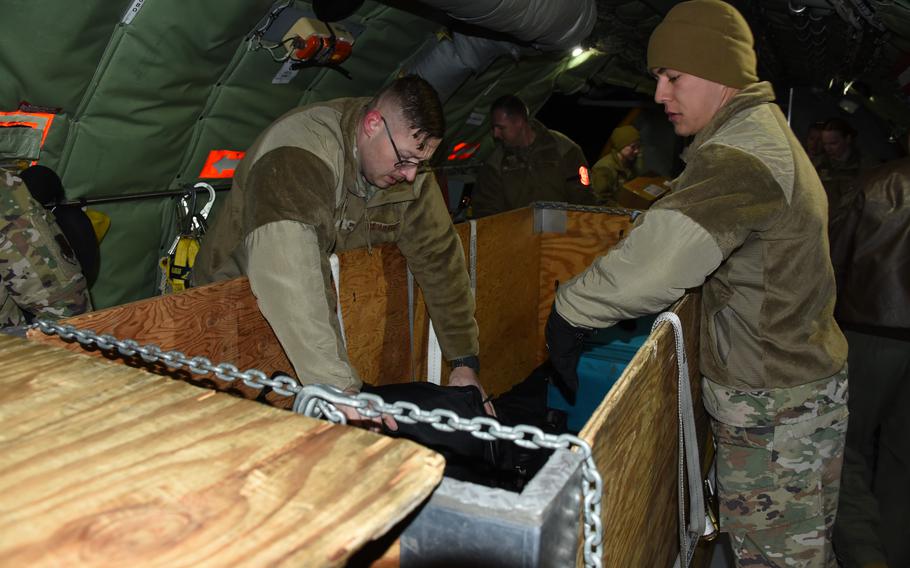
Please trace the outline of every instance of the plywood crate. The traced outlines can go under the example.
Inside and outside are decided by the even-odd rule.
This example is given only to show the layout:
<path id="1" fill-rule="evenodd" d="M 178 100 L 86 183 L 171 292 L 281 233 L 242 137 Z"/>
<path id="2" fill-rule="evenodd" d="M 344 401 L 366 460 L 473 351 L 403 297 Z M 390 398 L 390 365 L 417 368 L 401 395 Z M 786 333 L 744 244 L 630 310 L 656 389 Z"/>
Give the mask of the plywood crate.
<path id="1" fill-rule="evenodd" d="M 676 489 L 676 371 L 674 343 L 670 326 L 662 326 L 650 337 L 579 435 L 593 446 L 595 460 L 605 480 L 603 504 L 604 566 L 670 566 L 677 552 Z M 482 367 L 481 381 L 489 394 L 501 394 L 526 377 L 546 356 L 543 328 L 554 297 L 556 285 L 578 273 L 622 239 L 632 226 L 629 216 L 606 213 L 526 208 L 476 221 L 477 320 L 479 325 Z M 230 361 L 242 369 L 257 368 L 267 373 L 293 371 L 272 332 L 258 310 L 244 277 L 160 298 L 146 300 L 73 318 L 68 323 L 209 358 L 215 362 Z M 366 381 L 376 384 L 403 382 L 426 376 L 427 320 L 421 294 L 416 295 L 414 337 L 409 334 L 406 262 L 393 244 L 341 253 L 340 300 L 351 362 Z M 698 377 L 697 351 L 699 296 L 689 294 L 673 307 L 684 323 L 689 366 L 693 378 Z M 287 408 L 292 400 L 270 393 L 260 401 Z M 470 245 L 470 225 L 456 226 L 468 256 Z M 192 380 L 187 373 L 158 367 L 156 372 L 183 380 Z M 234 385 L 234 393 L 254 399 L 258 393 L 241 385 Z M 534 490 L 549 490 L 554 500 L 572 501 L 554 487 L 542 488 Z M 33 339 L 61 344 L 58 339 L 31 332 Z M 445 479 L 434 499 L 447 492 L 454 480 Z M 698 422 L 703 427 L 705 419 L 701 404 L 695 403 Z M 698 380 L 693 380 L 693 399 L 699 401 Z M 225 385 L 206 380 L 205 385 L 223 389 Z M 143 367 L 142 360 L 117 361 Z M 516 506 L 506 497 L 503 508 Z M 69 344 L 68 349 L 82 351 L 81 346 Z M 497 497 L 480 491 L 485 500 Z M 553 459 L 568 459 L 557 452 Z M 456 497 L 463 487 L 451 490 Z M 470 511 L 476 504 L 460 508 Z"/>

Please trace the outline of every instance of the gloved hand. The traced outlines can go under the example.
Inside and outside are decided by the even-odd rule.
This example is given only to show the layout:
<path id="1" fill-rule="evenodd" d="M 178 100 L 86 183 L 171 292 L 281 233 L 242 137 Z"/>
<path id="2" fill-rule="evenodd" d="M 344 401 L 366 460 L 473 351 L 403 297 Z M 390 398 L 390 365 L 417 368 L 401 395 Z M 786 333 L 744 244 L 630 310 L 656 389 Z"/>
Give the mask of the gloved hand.
<path id="1" fill-rule="evenodd" d="M 545 330 L 546 341 L 549 352 L 549 358 L 556 372 L 556 385 L 569 403 L 574 404 L 579 382 L 576 368 L 582 352 L 584 339 L 594 332 L 591 330 L 572 326 L 557 312 L 554 304 L 549 315 Z"/>

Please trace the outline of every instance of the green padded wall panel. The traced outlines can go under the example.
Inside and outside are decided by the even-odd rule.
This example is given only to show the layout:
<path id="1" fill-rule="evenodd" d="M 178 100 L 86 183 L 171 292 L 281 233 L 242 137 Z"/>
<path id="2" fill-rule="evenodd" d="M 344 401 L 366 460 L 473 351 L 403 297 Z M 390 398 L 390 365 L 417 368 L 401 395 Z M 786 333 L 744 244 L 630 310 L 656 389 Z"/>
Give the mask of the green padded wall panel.
<path id="1" fill-rule="evenodd" d="M 134 1 L 4 0 L 4 32 L 0 39 L 0 109 L 13 110 L 20 100 L 62 109 L 49 133 L 39 162 L 59 170 L 69 198 L 88 198 L 175 189 L 193 184 L 211 149 L 244 150 L 270 122 L 295 106 L 343 96 L 369 96 L 396 76 L 418 52 L 435 42 L 441 23 L 404 9 L 407 4 L 369 1 L 347 21 L 358 34 L 353 55 L 343 66 L 350 76 L 325 68 L 305 68 L 287 84 L 271 83 L 280 66 L 264 51 L 248 52 L 246 37 L 263 22 L 274 3 L 263 0 L 146 0 L 129 24 L 121 20 Z M 157 261 L 174 238 L 174 198 L 124 201 L 92 206 L 112 217 L 111 229 L 102 245 L 102 272 L 92 292 L 96 307 L 104 307 L 146 297 L 157 293 Z M 474 108 L 486 109 L 491 101 L 505 92 L 519 92 L 534 110 L 544 103 L 566 63 L 564 55 L 547 55 L 514 62 L 506 58 L 495 63 L 489 70 L 468 80 L 446 105 L 448 124 L 447 142 L 468 139 L 485 142 L 478 159 L 491 147 L 486 120 L 479 124 L 465 123 Z M 310 10 L 309 2 L 297 1 L 295 9 Z"/>

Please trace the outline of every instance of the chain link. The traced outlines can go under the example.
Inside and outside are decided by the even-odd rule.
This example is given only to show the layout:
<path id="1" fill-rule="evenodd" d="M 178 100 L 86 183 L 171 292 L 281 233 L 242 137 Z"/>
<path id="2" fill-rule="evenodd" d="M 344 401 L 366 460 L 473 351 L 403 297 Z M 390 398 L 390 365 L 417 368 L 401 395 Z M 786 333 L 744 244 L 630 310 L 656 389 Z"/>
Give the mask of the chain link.
<path id="1" fill-rule="evenodd" d="M 573 211 L 597 213 L 604 213 L 622 216 L 629 216 L 633 219 L 642 213 L 642 211 L 633 209 L 613 207 L 574 204 L 562 202 L 541 201 L 537 201 L 531 204 L 531 207 L 535 209 L 545 209 L 554 210 Z"/>
<path id="2" fill-rule="evenodd" d="M 603 481 L 594 461 L 590 445 L 585 440 L 570 434 L 547 434 L 537 427 L 528 425 L 507 426 L 488 416 L 483 416 L 466 419 L 449 410 L 444 409 L 424 410 L 410 402 L 387 403 L 380 397 L 371 393 L 348 394 L 331 385 L 301 385 L 290 376 L 270 377 L 258 369 L 242 371 L 230 363 L 214 364 L 204 356 L 190 357 L 179 351 L 164 351 L 155 344 L 141 345 L 133 339 L 120 340 L 113 336 L 44 320 L 38 320 L 30 326 L 48 335 L 56 335 L 65 340 L 74 340 L 86 347 L 94 345 L 105 351 L 114 352 L 129 358 L 138 356 L 147 363 L 160 362 L 172 369 L 185 369 L 195 375 L 211 375 L 224 382 L 231 383 L 237 379 L 257 390 L 268 387 L 281 396 L 294 397 L 293 411 L 314 418 L 324 418 L 334 423 L 346 424 L 346 416 L 336 407 L 340 405 L 352 407 L 366 418 L 375 418 L 385 414 L 405 424 L 424 423 L 444 432 L 465 432 L 484 441 L 502 440 L 509 441 L 528 449 L 577 449 L 582 456 L 582 485 L 584 524 L 584 552 L 585 565 L 594 568 L 601 568 L 603 552 L 603 528 L 601 518 Z"/>

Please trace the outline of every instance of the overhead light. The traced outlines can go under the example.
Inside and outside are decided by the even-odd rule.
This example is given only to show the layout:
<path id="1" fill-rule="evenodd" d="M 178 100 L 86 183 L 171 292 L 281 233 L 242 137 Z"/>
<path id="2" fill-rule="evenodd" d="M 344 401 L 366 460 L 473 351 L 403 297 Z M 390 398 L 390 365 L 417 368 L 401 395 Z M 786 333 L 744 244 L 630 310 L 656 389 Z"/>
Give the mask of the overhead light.
<path id="1" fill-rule="evenodd" d="M 573 57 L 577 57 L 583 54 L 585 50 L 580 46 L 576 46 L 572 51 L 571 54 Z"/>
<path id="2" fill-rule="evenodd" d="M 847 95 L 854 82 L 855 81 L 848 81 L 844 84 L 843 95 Z"/>

